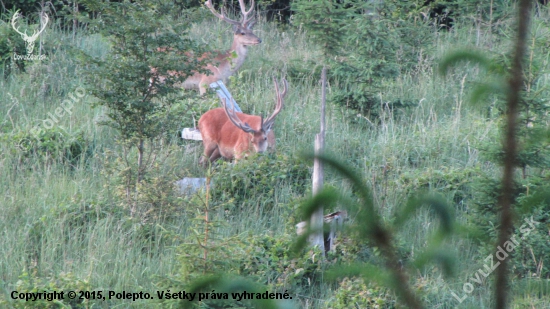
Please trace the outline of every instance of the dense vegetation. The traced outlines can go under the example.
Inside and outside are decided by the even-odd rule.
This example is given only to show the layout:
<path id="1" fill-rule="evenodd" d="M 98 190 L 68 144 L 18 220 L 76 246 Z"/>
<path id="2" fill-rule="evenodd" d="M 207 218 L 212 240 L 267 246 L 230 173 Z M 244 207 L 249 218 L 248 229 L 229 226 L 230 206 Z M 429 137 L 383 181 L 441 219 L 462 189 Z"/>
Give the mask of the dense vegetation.
<path id="1" fill-rule="evenodd" d="M 30 303 L 11 299 L 11 291 L 34 292 L 61 290 L 149 292 L 156 300 L 64 300 L 63 305 L 75 308 L 169 308 L 190 305 L 203 308 L 249 308 L 259 304 L 250 302 L 159 300 L 156 291 L 188 291 L 210 275 L 219 276 L 217 292 L 250 290 L 289 293 L 293 300 L 277 304 L 282 307 L 313 308 L 399 308 L 399 293 L 388 281 L 383 265 L 407 269 L 409 291 L 424 308 L 485 308 L 494 306 L 494 274 L 485 276 L 498 236 L 503 153 L 501 139 L 505 125 L 507 85 L 516 33 L 516 5 L 505 1 L 290 1 L 293 16 L 282 18 L 261 10 L 255 32 L 263 43 L 249 48 L 249 57 L 227 87 L 245 112 L 258 115 L 271 113 L 275 102 L 272 78 L 286 76 L 290 86 L 283 110 L 276 119 L 277 153 L 253 156 L 235 165 L 220 161 L 209 171 L 197 166 L 203 145 L 179 138 L 180 129 L 194 125 L 202 113 L 220 104 L 213 91 L 204 96 L 170 87 L 171 81 L 153 95 L 147 94 L 149 64 L 163 70 L 190 72 L 201 64 L 180 61 L 179 53 L 155 54 L 157 46 L 196 52 L 228 48 L 232 38 L 230 28 L 192 1 L 135 1 L 66 3 L 58 0 L 47 4 L 21 0 L 25 14 L 21 27 L 36 30 L 40 9 L 53 17 L 34 48 L 47 59 L 39 61 L 13 60 L 13 53 L 25 53 L 25 44 L 9 24 L 15 10 L 10 1 L 0 10 L 0 193 L 4 197 L 0 217 L 0 308 L 62 308 L 61 304 L 43 300 Z M 510 287 L 509 308 L 550 308 L 549 181 L 550 14 L 547 7 L 536 4 L 531 13 L 517 131 L 519 151 L 514 163 L 518 170 L 514 184 L 514 228 L 509 231 L 520 240 L 508 258 Z M 319 126 L 320 73 L 322 65 L 328 66 L 327 153 L 352 169 L 355 182 L 327 167 L 325 211 L 348 210 L 348 225 L 360 228 L 339 235 L 335 249 L 324 257 L 317 249 L 295 250 L 295 224 L 305 219 L 300 206 L 308 203 L 312 162 L 309 153 Z M 213 185 L 195 195 L 180 195 L 174 182 L 184 177 L 206 177 Z M 386 248 L 384 240 L 358 237 L 362 231 L 372 233 L 373 226 L 392 234 L 392 245 Z M 260 1 L 261 9 L 271 4 L 284 6 L 288 1 Z M 424 201 L 432 208 L 414 208 Z M 388 264 L 388 253 L 398 263 Z"/>

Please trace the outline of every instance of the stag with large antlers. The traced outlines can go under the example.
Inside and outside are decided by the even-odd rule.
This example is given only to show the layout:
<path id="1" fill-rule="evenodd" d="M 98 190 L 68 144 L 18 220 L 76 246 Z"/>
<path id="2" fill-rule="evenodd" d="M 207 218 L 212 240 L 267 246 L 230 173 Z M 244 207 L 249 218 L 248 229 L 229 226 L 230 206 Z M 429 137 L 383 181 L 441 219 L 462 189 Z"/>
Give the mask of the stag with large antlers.
<path id="1" fill-rule="evenodd" d="M 28 55 L 32 54 L 34 48 L 34 44 L 39 35 L 44 31 L 49 20 L 48 16 L 44 13 L 44 17 L 45 21 L 43 24 L 42 28 L 38 31 L 35 30 L 31 36 L 27 35 L 26 31 L 23 33 L 18 30 L 16 26 L 16 22 L 19 17 L 19 10 L 17 10 L 13 16 L 11 20 L 11 24 L 13 29 L 22 36 L 22 39 L 26 42 L 27 46 L 27 53 Z"/>
<path id="2" fill-rule="evenodd" d="M 175 85 L 187 89 L 198 89 L 202 96 L 206 91 L 206 87 L 212 83 L 221 80 L 227 83 L 227 78 L 236 72 L 243 64 L 247 55 L 247 47 L 251 45 L 256 45 L 261 43 L 261 39 L 254 35 L 252 28 L 255 23 L 253 15 L 249 17 L 254 9 L 254 1 L 251 1 L 251 6 L 248 11 L 243 0 L 239 0 L 241 12 L 241 21 L 233 20 L 227 17 L 224 8 L 221 13 L 215 11 L 211 0 L 207 0 L 205 4 L 214 15 L 220 19 L 232 25 L 234 33 L 232 46 L 227 52 L 214 52 L 215 56 L 212 62 L 205 67 L 210 73 L 209 75 L 196 72 L 185 80 L 182 84 Z M 205 59 L 213 54 L 207 53 L 199 57 L 199 61 Z M 157 76 L 155 80 L 162 83 L 165 78 L 161 76 Z M 178 72 L 172 71 L 167 72 L 173 76 L 177 76 Z M 157 71 L 153 69 L 153 75 Z M 159 51 L 164 51 L 160 48 Z M 191 56 L 187 53 L 186 56 Z"/>
<path id="3" fill-rule="evenodd" d="M 288 86 L 287 81 L 283 78 L 284 90 L 280 93 L 278 83 L 274 80 L 276 95 L 276 106 L 272 115 L 265 120 L 260 116 L 250 115 L 237 112 L 233 109 L 228 107 L 224 99 L 222 101 L 224 107 L 211 110 L 202 115 L 199 121 L 198 126 L 201 133 L 204 147 L 204 155 L 200 163 L 204 165 L 207 158 L 211 163 L 221 157 L 238 160 L 252 152 L 262 153 L 266 151 L 275 138 L 272 128 L 276 117 L 283 107 L 283 100 L 287 92 Z"/>

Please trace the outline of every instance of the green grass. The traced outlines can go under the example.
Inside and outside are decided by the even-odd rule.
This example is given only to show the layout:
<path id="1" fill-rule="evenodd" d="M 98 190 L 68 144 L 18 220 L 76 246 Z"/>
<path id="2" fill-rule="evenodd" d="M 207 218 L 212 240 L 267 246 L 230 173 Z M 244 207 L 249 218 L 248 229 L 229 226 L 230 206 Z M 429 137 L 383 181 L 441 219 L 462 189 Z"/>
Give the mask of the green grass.
<path id="1" fill-rule="evenodd" d="M 26 73 L 13 74 L 0 82 L 0 137 L 0 196 L 4 196 L 0 216 L 0 287 L 7 296 L 24 271 L 32 272 L 36 278 L 54 278 L 69 272 L 79 279 L 87 281 L 92 290 L 157 291 L 159 279 L 176 275 L 179 268 L 176 246 L 191 239 L 191 209 L 178 209 L 174 217 L 143 222 L 133 219 L 119 207 L 104 168 L 107 148 L 119 151 L 114 142 L 116 131 L 96 123 L 105 117 L 105 111 L 89 106 L 95 100 L 88 94 L 75 106 L 71 115 L 64 116 L 58 125 L 71 133 L 82 131 L 95 155 L 73 168 L 58 160 L 47 160 L 36 154 L 26 154 L 15 148 L 15 135 L 28 132 L 82 84 L 78 73 L 86 69 L 78 65 L 67 47 L 76 46 L 98 57 L 105 54 L 107 46 L 104 38 L 80 34 L 74 43 L 70 35 L 57 28 L 49 32 L 43 39 L 57 49 L 43 62 L 30 64 Z M 433 32 L 434 48 L 426 51 L 416 70 L 385 82 L 388 92 L 378 94 L 384 100 L 407 97 L 416 100 L 417 106 L 400 115 L 385 111 L 379 125 L 371 126 L 365 121 L 350 121 L 342 107 L 329 105 L 327 111 L 327 152 L 337 154 L 356 169 L 372 189 L 375 200 L 385 220 L 389 220 L 406 198 L 406 190 L 411 186 L 404 180 L 407 174 L 415 179 L 441 171 L 469 169 L 497 174 L 499 169 L 479 156 L 479 145 L 498 138 L 499 118 L 488 118 L 485 111 L 471 107 L 466 101 L 473 81 L 481 77 L 478 69 L 464 65 L 445 78 L 436 73 L 436 62 L 447 52 L 468 45 L 500 52 L 509 50 L 509 41 L 499 40 L 496 31 L 491 37 L 483 27 L 479 33 L 472 24 L 456 24 L 453 32 Z M 272 78 L 285 76 L 293 61 L 315 61 L 319 56 L 318 48 L 308 41 L 307 33 L 293 28 L 281 27 L 261 21 L 255 28 L 263 43 L 249 48 L 249 57 L 237 75 L 232 80 L 229 88 L 245 112 L 265 115 L 272 112 L 275 102 Z M 488 308 L 492 306 L 491 280 L 475 286 L 475 291 L 460 306 L 450 293 L 463 295 L 462 284 L 484 264 L 475 242 L 456 237 L 448 247 L 457 257 L 457 277 L 445 278 L 435 266 L 411 274 L 413 285 L 423 296 L 428 308 Z M 290 86 L 283 110 L 276 119 L 277 152 L 293 155 L 312 150 L 314 137 L 319 129 L 320 84 L 312 67 L 311 74 L 289 80 Z M 220 237 L 241 234 L 270 234 L 275 236 L 293 232 L 299 196 L 294 192 L 292 183 L 285 183 L 274 191 L 274 200 L 285 207 L 264 212 L 265 200 L 255 200 L 254 210 L 226 217 L 221 209 L 214 213 L 212 218 L 225 220 L 227 224 L 217 231 Z M 178 141 L 177 145 L 164 148 L 161 153 L 172 152 L 162 170 L 176 179 L 186 176 L 202 177 L 205 171 L 196 166 L 203 147 L 194 141 Z M 426 246 L 426 240 L 437 224 L 429 212 L 420 212 L 396 234 L 396 238 L 403 243 L 402 247 L 413 255 Z M 220 49 L 229 48 L 231 33 L 227 25 L 209 20 L 195 26 L 191 32 L 196 39 Z M 529 279 L 513 282 L 514 301 L 512 308 L 550 307 L 548 293 L 529 286 Z M 319 309 L 332 295 L 336 285 L 325 283 L 309 294 L 296 297 L 298 307 Z M 99 307 L 150 308 L 153 304 L 146 302 L 112 301 L 99 303 Z M 350 193 L 349 183 L 328 169 L 326 183 Z M 468 224 L 469 205 L 454 204 L 457 222 Z M 453 194 L 438 187 L 439 183 L 429 183 L 429 189 L 439 190 L 449 198 Z M 338 82 L 328 86 L 329 95 Z M 13 96 L 20 104 L 11 104 Z"/>

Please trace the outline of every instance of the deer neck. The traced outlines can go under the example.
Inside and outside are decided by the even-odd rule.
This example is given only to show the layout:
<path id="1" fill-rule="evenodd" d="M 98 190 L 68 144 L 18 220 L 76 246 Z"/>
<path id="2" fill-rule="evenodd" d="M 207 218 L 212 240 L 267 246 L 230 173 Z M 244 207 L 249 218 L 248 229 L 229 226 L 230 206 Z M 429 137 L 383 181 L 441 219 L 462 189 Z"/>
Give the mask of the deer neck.
<path id="1" fill-rule="evenodd" d="M 235 72 L 236 71 L 241 67 L 244 62 L 247 55 L 248 50 L 248 46 L 244 45 L 236 40 L 234 40 L 230 50 L 228 52 L 232 66 L 231 71 Z M 236 58 L 232 55 L 234 53 L 236 54 Z"/>

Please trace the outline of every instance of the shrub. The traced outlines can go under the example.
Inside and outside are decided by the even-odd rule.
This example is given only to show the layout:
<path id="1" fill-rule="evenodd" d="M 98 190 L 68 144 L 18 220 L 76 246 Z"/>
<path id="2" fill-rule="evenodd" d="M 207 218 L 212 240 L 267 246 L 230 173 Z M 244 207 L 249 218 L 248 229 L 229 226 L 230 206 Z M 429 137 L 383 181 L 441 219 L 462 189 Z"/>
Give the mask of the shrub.
<path id="1" fill-rule="evenodd" d="M 518 181 L 515 186 L 514 195 L 517 202 L 515 209 L 518 214 L 516 218 L 516 227 L 513 234 L 522 237 L 521 226 L 530 218 L 539 223 L 522 239 L 512 253 L 511 268 L 516 276 L 520 278 L 550 278 L 550 270 L 547 266 L 550 262 L 550 250 L 548 246 L 548 236 L 550 217 L 550 201 L 540 192 L 549 192 L 550 188 L 547 184 L 550 179 L 550 175 L 544 175 L 540 177 L 531 177 Z M 472 222 L 488 238 L 493 239 L 497 237 L 499 226 L 492 223 L 497 221 L 500 210 L 496 202 L 499 197 L 497 193 L 502 184 L 496 179 L 491 177 L 485 177 L 479 181 L 476 186 L 479 190 L 474 199 L 475 203 L 470 217 Z M 493 242 L 483 240 L 480 249 L 480 255 L 484 257 L 494 253 L 495 247 Z"/>
<path id="2" fill-rule="evenodd" d="M 299 159 L 285 155 L 277 154 L 268 154 L 252 156 L 235 164 L 223 163 L 217 167 L 213 181 L 215 185 L 211 195 L 214 201 L 228 202 L 234 207 L 240 207 L 241 211 L 247 204 L 256 205 L 258 200 L 262 200 L 264 206 L 263 210 L 268 211 L 275 206 L 275 189 L 285 184 L 292 184 L 292 188 L 296 195 L 304 195 L 310 181 L 311 174 L 310 169 L 306 163 Z"/>
<path id="3" fill-rule="evenodd" d="M 152 220 L 172 218 L 180 216 L 186 202 L 184 197 L 180 193 L 175 183 L 176 180 L 181 178 L 173 162 L 169 161 L 167 158 L 177 146 L 166 146 L 167 153 L 162 153 L 157 157 L 155 162 L 149 163 L 148 172 L 138 183 L 138 171 L 130 167 L 137 159 L 132 152 L 128 153 L 125 161 L 120 154 L 118 154 L 111 150 L 107 150 L 103 161 L 104 167 L 103 173 L 108 181 L 107 189 L 112 192 L 115 199 L 115 203 L 118 208 L 131 216 L 138 222 L 144 223 Z M 153 147 L 159 147 L 157 144 Z"/>
<path id="4" fill-rule="evenodd" d="M 42 162 L 48 164 L 55 162 L 59 162 L 74 167 L 82 161 L 84 162 L 92 157 L 94 147 L 92 142 L 88 140 L 82 131 L 73 132 L 69 132 L 59 127 L 54 127 L 50 129 L 43 128 L 37 135 L 22 131 L 17 133 L 0 135 L 1 140 L 12 145 L 11 150 L 13 152 L 19 154 L 19 163 L 21 164 L 38 159 Z"/>
<path id="5" fill-rule="evenodd" d="M 293 239 L 290 235 L 270 236 L 264 235 L 249 236 L 245 239 L 242 235 L 238 237 L 226 237 L 222 239 L 213 239 L 208 243 L 204 242 L 196 244 L 182 244 L 178 249 L 181 266 L 177 276 L 165 279 L 159 284 L 173 290 L 189 290 L 193 280 L 202 279 L 212 274 L 216 274 L 219 278 L 221 273 L 245 277 L 260 285 L 265 286 L 269 292 L 280 293 L 288 292 L 295 301 L 297 294 L 306 294 L 313 288 L 319 287 L 321 282 L 323 265 L 322 260 L 322 253 L 316 249 L 300 254 L 293 258 L 291 251 Z M 240 302 L 232 300 L 230 296 L 230 300 L 211 300 L 203 301 L 204 308 L 256 308 L 252 302 L 244 301 Z M 188 300 L 163 300 L 163 305 L 188 304 Z M 204 234 L 196 234 L 198 239 Z M 197 302 L 190 305 L 198 307 Z M 209 252 L 204 255 L 205 248 Z"/>
<path id="6" fill-rule="evenodd" d="M 13 30 L 11 24 L 2 20 L 10 20 L 12 16 L 1 15 L 0 22 L 0 67 L 3 71 L 3 75 L 6 79 L 15 68 L 23 72 L 25 68 L 25 61 L 21 60 L 14 60 L 13 56 L 16 51 L 20 54 L 26 54 L 26 49 L 25 42 L 21 39 L 20 35 Z"/>
<path id="7" fill-rule="evenodd" d="M 23 300 L 12 300 L 10 295 L 3 293 L 0 294 L 0 307 L 7 308 L 29 308 L 29 306 L 33 308 L 42 308 L 44 309 L 65 307 L 74 309 L 89 308 L 94 301 L 79 298 L 78 296 L 80 291 L 84 292 L 92 290 L 88 281 L 76 278 L 72 273 L 64 273 L 51 277 L 38 277 L 35 273 L 31 273 L 24 270 L 12 290 L 20 293 L 18 294 L 44 292 L 50 293 L 55 291 L 59 293 L 63 291 L 65 292 L 64 298 L 57 301 L 50 301 L 46 299 L 40 299 L 30 302 Z M 76 292 L 77 297 L 71 300 L 66 294 L 69 290 Z M 96 302 L 103 302 L 101 300 Z"/>
<path id="8" fill-rule="evenodd" d="M 293 238 L 289 235 L 281 235 L 276 237 L 264 235 L 252 238 L 246 248 L 240 264 L 239 273 L 241 275 L 249 277 L 260 283 L 267 285 L 279 292 L 286 290 L 290 291 L 294 294 L 300 294 L 304 293 L 313 286 L 320 283 L 322 267 L 322 253 L 314 251 L 301 254 L 293 259 L 290 248 L 292 248 Z"/>
<path id="9" fill-rule="evenodd" d="M 403 8 L 403 4 L 392 2 L 377 3 L 353 0 L 342 2 L 325 2 L 321 3 L 305 1 L 293 1 L 293 8 L 296 12 L 295 24 L 305 28 L 321 46 L 323 56 L 321 62 L 329 67 L 328 76 L 329 81 L 339 81 L 339 87 L 334 87 L 331 102 L 360 113 L 364 116 L 378 116 L 376 107 L 385 105 L 395 110 L 413 105 L 414 100 L 403 98 L 386 103 L 377 99 L 377 93 L 384 91 L 383 83 L 384 79 L 393 79 L 406 71 L 417 71 L 419 56 L 432 48 L 427 38 L 432 34 L 427 23 L 411 22 L 411 18 L 395 18 L 394 14 Z M 294 65 L 289 72 L 296 76 L 300 76 L 301 67 Z"/>
<path id="10" fill-rule="evenodd" d="M 325 304 L 324 308 L 336 309 L 359 308 L 388 309 L 397 307 L 395 298 L 388 289 L 376 285 L 370 282 L 366 284 L 363 278 L 344 278 L 339 284 L 338 288 L 335 292 L 333 297 Z"/>
<path id="11" fill-rule="evenodd" d="M 420 191 L 427 191 L 436 192 L 447 195 L 457 204 L 462 205 L 472 198 L 473 193 L 472 184 L 481 173 L 480 169 L 460 169 L 443 167 L 440 169 L 430 169 L 419 171 L 406 172 L 400 176 L 399 183 L 403 188 L 406 194 L 410 195 Z"/>

